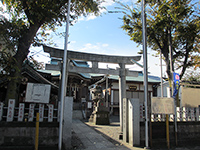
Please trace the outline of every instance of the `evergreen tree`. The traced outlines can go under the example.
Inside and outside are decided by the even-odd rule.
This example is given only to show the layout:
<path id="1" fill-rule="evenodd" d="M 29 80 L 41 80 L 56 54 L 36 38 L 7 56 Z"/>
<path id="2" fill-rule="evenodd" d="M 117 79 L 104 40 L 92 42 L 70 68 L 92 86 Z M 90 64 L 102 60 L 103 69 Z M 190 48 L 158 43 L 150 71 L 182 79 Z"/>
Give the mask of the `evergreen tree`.
<path id="1" fill-rule="evenodd" d="M 7 11 L 8 17 L 0 16 L 0 27 L 1 41 L 7 45 L 7 49 L 12 50 L 13 54 L 10 61 L 10 66 L 15 66 L 10 69 L 10 75 L 9 82 L 7 90 L 7 94 L 6 103 L 7 105 L 7 100 L 12 98 L 18 100 L 18 94 L 17 90 L 20 83 L 21 69 L 23 62 L 27 57 L 31 45 L 35 46 L 39 46 L 45 41 L 48 34 L 44 31 L 49 30 L 55 31 L 57 26 L 62 26 L 62 22 L 66 22 L 67 14 L 68 0 L 1 0 L 3 6 L 7 7 L 4 11 L 2 8 L 4 7 L 1 7 L 2 14 L 5 14 Z M 86 16 L 91 13 L 98 15 L 100 11 L 100 6 L 101 0 L 72 0 L 71 3 L 70 17 L 71 21 L 75 20 L 80 16 Z"/>

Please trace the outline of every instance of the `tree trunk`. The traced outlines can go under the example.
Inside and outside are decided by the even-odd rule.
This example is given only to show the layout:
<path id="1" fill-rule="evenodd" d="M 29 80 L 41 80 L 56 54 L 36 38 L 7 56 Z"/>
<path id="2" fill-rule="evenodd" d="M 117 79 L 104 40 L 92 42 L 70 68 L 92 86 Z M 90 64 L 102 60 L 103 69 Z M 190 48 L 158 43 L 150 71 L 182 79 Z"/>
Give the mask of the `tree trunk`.
<path id="1" fill-rule="evenodd" d="M 8 103 L 8 100 L 10 99 L 14 99 L 16 100 L 16 104 L 15 102 L 16 106 L 18 103 L 19 87 L 21 79 L 20 81 L 20 79 L 21 71 L 17 70 L 16 72 L 13 72 L 11 76 L 12 76 L 12 79 L 8 82 L 7 89 L 5 104 L 7 107 Z"/>
<path id="2" fill-rule="evenodd" d="M 8 100 L 11 99 L 15 99 L 16 101 L 16 106 L 18 106 L 19 102 L 19 88 L 21 81 L 21 72 L 23 61 L 26 59 L 29 52 L 29 49 L 36 34 L 41 25 L 42 24 L 36 23 L 35 23 L 30 26 L 30 27 L 19 40 L 19 43 L 17 52 L 13 57 L 13 62 L 15 65 L 15 67 L 11 73 L 11 77 L 12 77 L 8 84 L 7 89 L 5 104 L 7 107 L 8 103 Z"/>

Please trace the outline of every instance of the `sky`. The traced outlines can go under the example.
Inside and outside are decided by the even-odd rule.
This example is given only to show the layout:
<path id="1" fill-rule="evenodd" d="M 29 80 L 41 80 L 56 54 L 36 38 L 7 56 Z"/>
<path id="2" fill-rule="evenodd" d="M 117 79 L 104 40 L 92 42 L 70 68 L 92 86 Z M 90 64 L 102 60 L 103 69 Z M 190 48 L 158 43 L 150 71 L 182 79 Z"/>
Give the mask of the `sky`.
<path id="1" fill-rule="evenodd" d="M 108 13 L 104 9 L 101 16 L 97 17 L 93 16 L 85 17 L 80 17 L 74 25 L 69 27 L 68 50 L 100 54 L 110 55 L 129 56 L 138 56 L 138 52 L 142 49 L 142 46 L 138 46 L 135 42 L 131 41 L 130 38 L 125 31 L 120 28 L 123 24 L 121 19 L 123 15 L 119 13 Z M 152 56 L 155 52 L 148 48 L 148 71 L 151 75 L 160 76 L 160 61 L 158 57 Z M 29 50 L 33 53 L 30 53 L 34 58 L 40 62 L 48 63 L 50 60 L 48 53 L 44 53 L 42 47 L 39 48 L 32 48 Z M 64 37 L 60 37 L 53 35 L 53 40 L 57 46 L 56 48 L 64 49 Z M 103 5 L 107 8 L 108 11 L 116 11 L 115 7 L 120 5 L 115 3 L 111 0 L 107 0 Z M 126 66 L 131 70 L 140 71 L 144 70 L 136 65 Z M 119 66 L 110 64 L 100 64 L 100 67 L 104 67 L 115 68 Z M 121 0 L 120 2 L 127 4 L 133 3 L 137 0 Z M 58 32 L 65 32 L 65 26 L 58 28 Z M 143 65 L 143 57 L 141 57 L 141 61 L 138 62 Z M 165 66 L 163 66 L 163 73 L 165 76 Z"/>

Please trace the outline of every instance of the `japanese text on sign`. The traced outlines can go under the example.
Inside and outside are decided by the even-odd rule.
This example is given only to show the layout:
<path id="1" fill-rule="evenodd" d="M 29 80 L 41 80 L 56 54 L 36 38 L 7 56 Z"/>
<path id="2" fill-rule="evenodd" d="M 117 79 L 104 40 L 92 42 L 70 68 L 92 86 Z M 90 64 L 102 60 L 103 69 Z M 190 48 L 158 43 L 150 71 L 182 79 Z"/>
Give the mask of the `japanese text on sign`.
<path id="1" fill-rule="evenodd" d="M 151 106 L 152 113 L 159 114 L 174 114 L 174 102 L 173 98 L 161 97 L 152 97 L 152 101 Z"/>
<path id="2" fill-rule="evenodd" d="M 9 99 L 9 101 L 7 113 L 7 122 L 9 122 L 13 121 L 14 114 L 15 100 L 13 99 Z"/>

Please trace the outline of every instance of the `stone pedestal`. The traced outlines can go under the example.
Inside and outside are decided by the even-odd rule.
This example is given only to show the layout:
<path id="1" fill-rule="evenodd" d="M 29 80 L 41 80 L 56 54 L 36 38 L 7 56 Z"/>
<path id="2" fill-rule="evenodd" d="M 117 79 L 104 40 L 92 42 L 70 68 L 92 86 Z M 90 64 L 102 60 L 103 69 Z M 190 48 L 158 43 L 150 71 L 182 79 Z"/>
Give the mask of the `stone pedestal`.
<path id="1" fill-rule="evenodd" d="M 108 125 L 110 124 L 109 117 L 109 108 L 104 106 L 103 107 L 103 102 L 102 105 L 97 106 L 93 109 L 95 109 L 89 119 L 89 122 L 92 122 L 96 124 L 97 125 Z"/>

